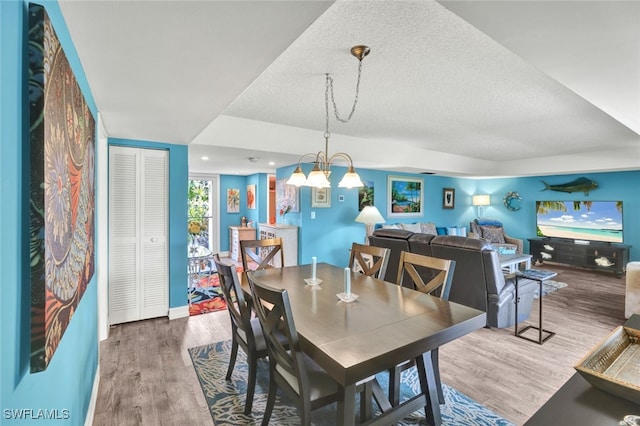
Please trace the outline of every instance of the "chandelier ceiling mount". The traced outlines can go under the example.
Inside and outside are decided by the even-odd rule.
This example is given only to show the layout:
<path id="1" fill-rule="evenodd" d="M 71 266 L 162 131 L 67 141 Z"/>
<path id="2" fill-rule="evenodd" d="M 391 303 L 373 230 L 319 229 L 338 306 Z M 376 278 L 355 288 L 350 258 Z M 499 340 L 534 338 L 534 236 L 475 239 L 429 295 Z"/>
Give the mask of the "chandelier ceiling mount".
<path id="1" fill-rule="evenodd" d="M 358 45 L 351 48 L 351 54 L 358 59 L 359 63 L 357 80 L 354 101 L 349 115 L 346 119 L 340 117 L 334 97 L 333 80 L 329 73 L 325 74 L 326 79 L 325 92 L 325 150 L 314 154 L 312 153 L 304 154 L 299 160 L 296 168 L 288 180 L 287 184 L 298 186 L 308 186 L 318 188 L 329 188 L 331 185 L 329 179 L 331 172 L 330 167 L 335 159 L 341 158 L 347 161 L 348 165 L 347 172 L 337 186 L 342 187 L 351 188 L 364 186 L 363 182 L 355 171 L 351 157 L 342 151 L 329 156 L 328 149 L 330 135 L 329 128 L 329 96 L 331 98 L 334 114 L 337 120 L 344 123 L 349 122 L 355 111 L 358 100 L 360 82 L 362 67 L 362 61 L 370 52 L 370 48 L 363 45 Z M 302 161 L 308 157 L 315 157 L 314 167 L 307 177 L 303 172 L 301 166 Z"/>

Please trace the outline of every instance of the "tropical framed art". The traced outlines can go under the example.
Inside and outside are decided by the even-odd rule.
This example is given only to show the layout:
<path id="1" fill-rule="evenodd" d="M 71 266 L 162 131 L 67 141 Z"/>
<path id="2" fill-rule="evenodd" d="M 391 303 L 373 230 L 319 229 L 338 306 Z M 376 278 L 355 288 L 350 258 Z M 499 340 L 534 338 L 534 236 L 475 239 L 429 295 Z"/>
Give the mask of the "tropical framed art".
<path id="1" fill-rule="evenodd" d="M 388 202 L 387 217 L 418 217 L 423 216 L 424 183 L 422 178 L 418 178 L 404 177 L 388 176 Z"/>

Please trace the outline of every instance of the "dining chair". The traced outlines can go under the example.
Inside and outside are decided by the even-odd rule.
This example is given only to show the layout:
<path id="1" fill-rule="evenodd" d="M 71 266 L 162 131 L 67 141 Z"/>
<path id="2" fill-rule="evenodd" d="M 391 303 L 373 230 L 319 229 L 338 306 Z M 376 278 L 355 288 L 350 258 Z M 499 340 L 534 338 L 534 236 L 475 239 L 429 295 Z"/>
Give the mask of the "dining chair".
<path id="1" fill-rule="evenodd" d="M 386 248 L 360 244 L 353 242 L 350 255 L 349 266 L 354 272 L 359 272 L 371 277 L 384 279 L 391 251 L 390 249 Z"/>
<path id="2" fill-rule="evenodd" d="M 239 347 L 241 347 L 247 356 L 248 374 L 247 392 L 244 413 L 247 415 L 251 413 L 257 374 L 257 360 L 268 355 L 267 348 L 261 325 L 257 317 L 252 318 L 250 306 L 245 299 L 237 273 L 235 263 L 230 260 L 222 261 L 217 253 L 213 257 L 219 277 L 224 299 L 230 316 L 232 328 L 232 348 L 225 380 L 230 380 L 234 368 Z"/>
<path id="3" fill-rule="evenodd" d="M 444 300 L 448 300 L 452 280 L 455 269 L 455 260 L 444 259 L 402 251 L 400 257 L 397 279 L 397 285 L 403 286 L 405 279 L 410 279 L 415 290 L 421 292 L 433 295 Z M 389 370 L 389 400 L 393 406 L 398 405 L 399 401 L 401 373 L 415 365 L 414 360 L 408 360 Z M 430 353 L 439 402 L 444 404 L 444 397 L 439 370 L 439 363 L 438 348 L 434 348 Z M 429 276 L 427 284 L 422 276 Z"/>
<path id="4" fill-rule="evenodd" d="M 282 267 L 284 264 L 284 250 L 281 238 L 273 238 L 271 239 L 247 240 L 240 241 L 242 263 L 244 271 L 266 269 L 276 267 Z M 252 261 L 257 265 L 255 268 L 249 268 Z"/>
<path id="5" fill-rule="evenodd" d="M 262 424 L 268 426 L 275 403 L 277 389 L 279 388 L 298 404 L 302 425 L 311 425 L 311 411 L 337 401 L 341 396 L 337 382 L 320 366 L 306 354 L 302 350 L 293 317 L 287 290 L 274 288 L 254 282 L 251 271 L 247 275 L 257 316 L 262 326 L 269 356 L 270 373 L 268 397 Z M 367 415 L 364 410 L 370 410 L 371 400 L 365 398 L 373 396 L 382 410 L 392 408 L 382 406 L 381 398 L 376 397 L 376 389 L 382 391 L 374 375 L 358 383 L 357 388 L 361 396 L 361 415 Z M 288 347 L 278 338 L 278 334 L 285 334 Z"/>

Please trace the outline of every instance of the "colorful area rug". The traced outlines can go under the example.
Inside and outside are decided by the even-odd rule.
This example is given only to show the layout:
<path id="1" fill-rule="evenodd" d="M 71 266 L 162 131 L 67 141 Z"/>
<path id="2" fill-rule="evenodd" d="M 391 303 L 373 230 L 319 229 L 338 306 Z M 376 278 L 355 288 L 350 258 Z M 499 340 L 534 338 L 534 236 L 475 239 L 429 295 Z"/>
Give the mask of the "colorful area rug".
<path id="1" fill-rule="evenodd" d="M 196 286 L 189 295 L 191 302 L 189 306 L 189 312 L 190 316 L 227 309 L 220 286 L 218 273 L 210 273 L 202 274 L 198 277 Z M 239 266 L 235 268 L 238 273 L 243 273 L 243 268 Z"/>
<path id="2" fill-rule="evenodd" d="M 567 284 L 563 282 L 559 282 L 551 280 L 543 281 L 543 296 L 547 295 L 567 286 Z M 539 296 L 539 286 L 537 286 L 534 295 L 534 299 L 537 299 Z"/>
<path id="3" fill-rule="evenodd" d="M 240 349 L 231 381 L 225 380 L 231 346 L 231 340 L 188 349 L 189 353 L 216 426 L 231 425 L 255 425 L 260 424 L 266 403 L 268 388 L 269 367 L 267 360 L 259 360 L 256 389 L 251 416 L 245 416 L 243 412 L 246 393 L 247 364 L 245 354 Z M 441 408 L 443 425 L 455 426 L 468 425 L 499 426 L 513 426 L 512 424 L 453 388 L 443 385 L 446 402 Z M 270 424 L 276 424 L 280 426 L 298 426 L 300 422 L 295 405 L 280 392 L 272 414 Z M 417 393 L 420 385 L 414 368 L 402 373 L 401 399 L 407 399 Z M 312 412 L 313 425 L 322 426 L 335 424 L 336 403 Z M 402 425 L 426 424 L 424 410 L 419 410 L 397 424 Z M 388 388 L 388 373 L 382 373 L 376 377 L 384 390 Z"/>

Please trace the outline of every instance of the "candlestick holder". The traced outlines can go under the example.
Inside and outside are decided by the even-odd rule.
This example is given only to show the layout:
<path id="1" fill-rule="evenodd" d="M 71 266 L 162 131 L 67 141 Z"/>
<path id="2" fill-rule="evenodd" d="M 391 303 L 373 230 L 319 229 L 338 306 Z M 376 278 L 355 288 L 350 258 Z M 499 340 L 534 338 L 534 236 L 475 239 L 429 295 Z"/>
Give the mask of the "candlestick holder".
<path id="1" fill-rule="evenodd" d="M 354 293 L 348 293 L 350 294 L 344 293 L 339 293 L 335 295 L 342 301 L 346 303 L 349 303 L 354 301 L 358 299 L 359 295 Z"/>

